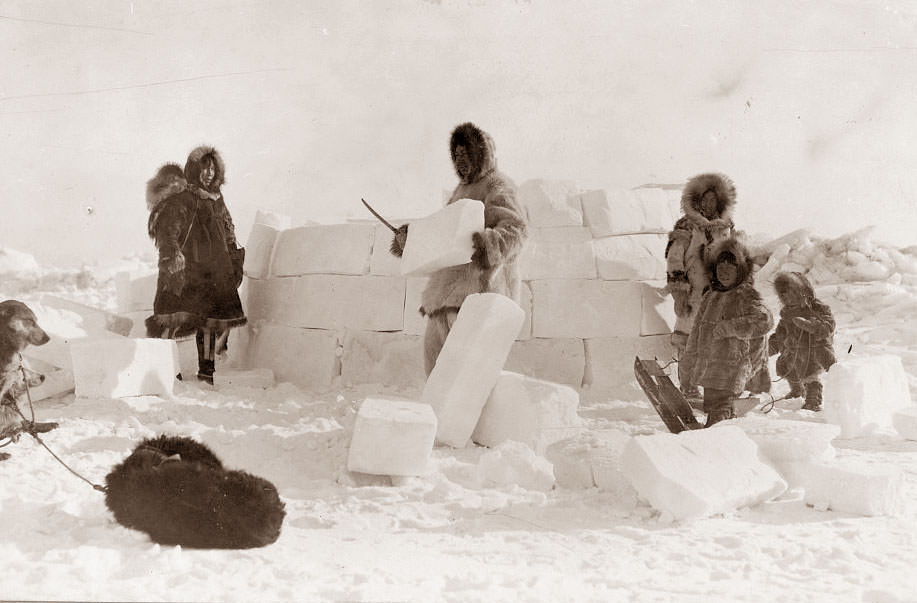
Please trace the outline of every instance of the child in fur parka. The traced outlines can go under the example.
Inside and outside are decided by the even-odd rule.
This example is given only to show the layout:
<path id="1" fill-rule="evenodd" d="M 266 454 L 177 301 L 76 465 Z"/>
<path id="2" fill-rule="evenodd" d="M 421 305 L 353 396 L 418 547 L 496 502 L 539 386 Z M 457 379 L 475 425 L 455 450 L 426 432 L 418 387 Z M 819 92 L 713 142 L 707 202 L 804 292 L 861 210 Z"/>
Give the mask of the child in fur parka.
<path id="1" fill-rule="evenodd" d="M 837 361 L 833 349 L 835 321 L 829 307 L 815 297 L 814 289 L 806 277 L 798 272 L 779 272 L 774 279 L 774 287 L 782 306 L 779 323 L 775 332 L 768 340 L 768 355 L 780 354 L 777 360 L 776 369 L 779 376 L 786 378 L 791 387 L 789 397 L 805 397 L 804 410 L 820 411 L 822 407 L 822 386 L 819 376 Z"/>
<path id="2" fill-rule="evenodd" d="M 497 170 L 494 141 L 489 134 L 469 122 L 455 127 L 450 138 L 450 154 L 459 182 L 446 205 L 461 199 L 480 200 L 484 205 L 484 230 L 473 234 L 474 254 L 470 263 L 442 268 L 431 275 L 422 296 L 421 314 L 427 318 L 424 345 L 425 372 L 429 377 L 466 295 L 488 292 L 500 293 L 520 303 L 521 283 L 518 258 L 527 236 L 527 220 L 524 210 L 516 198 L 516 187 L 510 179 Z M 394 234 L 390 252 L 401 257 L 408 235 L 407 223 Z"/>
<path id="3" fill-rule="evenodd" d="M 676 321 L 672 338 L 672 343 L 680 358 L 683 353 L 703 296 L 712 279 L 709 270 L 709 249 L 734 235 L 734 225 L 731 218 L 736 201 L 736 189 L 731 179 L 722 173 L 704 173 L 691 178 L 682 189 L 681 208 L 684 215 L 677 221 L 669 234 L 665 254 L 667 266 L 667 289 L 672 295 L 675 305 Z M 687 398 L 700 398 L 697 389 L 681 387 Z"/>
<path id="4" fill-rule="evenodd" d="M 712 275 L 711 286 L 701 303 L 681 361 L 678 367 L 680 382 L 692 386 L 703 385 L 704 411 L 707 415 L 706 428 L 722 420 L 735 418 L 734 401 L 745 389 L 750 380 L 761 371 L 767 360 L 766 349 L 767 335 L 773 325 L 773 318 L 752 282 L 752 261 L 743 245 L 735 239 L 727 239 L 712 250 L 713 261 L 707 266 Z"/>

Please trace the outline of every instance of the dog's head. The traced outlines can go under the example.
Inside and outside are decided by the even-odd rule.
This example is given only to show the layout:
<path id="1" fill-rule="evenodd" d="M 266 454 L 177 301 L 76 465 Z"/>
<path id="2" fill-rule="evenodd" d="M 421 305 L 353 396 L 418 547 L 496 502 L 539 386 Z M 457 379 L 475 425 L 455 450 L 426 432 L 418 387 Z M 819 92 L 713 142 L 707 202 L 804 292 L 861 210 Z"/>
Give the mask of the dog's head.
<path id="1" fill-rule="evenodd" d="M 42 345 L 48 342 L 50 338 L 46 332 L 38 326 L 35 315 L 31 309 L 22 302 L 15 300 L 0 301 L 0 343 L 18 352 L 22 350 L 29 345 Z"/>

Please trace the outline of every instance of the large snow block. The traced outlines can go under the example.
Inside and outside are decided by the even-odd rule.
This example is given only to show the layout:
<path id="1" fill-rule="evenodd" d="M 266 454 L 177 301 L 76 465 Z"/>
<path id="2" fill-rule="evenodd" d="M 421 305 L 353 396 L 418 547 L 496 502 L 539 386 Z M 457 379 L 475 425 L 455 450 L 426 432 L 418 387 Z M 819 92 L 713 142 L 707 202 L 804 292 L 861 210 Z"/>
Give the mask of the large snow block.
<path id="1" fill-rule="evenodd" d="M 370 274 L 384 276 L 397 276 L 401 275 L 401 258 L 392 254 L 390 248 L 393 237 L 393 233 L 389 228 L 382 224 L 374 225 L 374 235 L 370 263 Z"/>
<path id="2" fill-rule="evenodd" d="M 241 387 L 267 389 L 275 385 L 273 370 L 266 368 L 244 369 L 228 369 L 218 369 L 214 374 L 214 385 L 217 390 L 221 389 L 235 387 Z"/>
<path id="3" fill-rule="evenodd" d="M 623 452 L 632 436 L 622 431 L 610 429 L 591 432 L 592 439 L 588 454 L 595 484 L 602 491 L 614 493 L 618 499 L 636 503 L 637 494 L 623 470 L 622 459 Z"/>
<path id="4" fill-rule="evenodd" d="M 406 334 L 415 335 L 421 335 L 425 333 L 426 325 L 426 318 L 419 312 L 422 305 L 422 294 L 429 280 L 427 277 L 406 278 L 404 309 L 403 327 L 402 331 Z"/>
<path id="5" fill-rule="evenodd" d="M 418 335 L 407 335 L 403 333 L 388 333 L 357 331 L 348 331 L 344 337 L 341 373 L 342 383 L 347 386 L 357 384 L 377 384 L 407 388 L 421 388 L 426 378 L 423 361 L 423 337 Z"/>
<path id="6" fill-rule="evenodd" d="M 424 386 L 422 399 L 433 407 L 438 419 L 437 442 L 455 447 L 464 447 L 470 438 L 489 395 L 498 378 L 525 317 L 523 310 L 508 297 L 494 293 L 470 294 L 464 301 L 431 373 Z"/>
<path id="7" fill-rule="evenodd" d="M 520 272 L 522 280 L 530 280 L 554 278 L 582 278 L 587 279 L 596 277 L 596 258 L 593 249 L 593 241 L 589 229 L 579 226 L 568 226 L 564 227 L 538 228 L 532 229 L 519 259 Z"/>
<path id="8" fill-rule="evenodd" d="M 673 332 L 677 318 L 674 308 L 674 300 L 665 290 L 666 281 L 644 282 L 639 284 L 642 294 L 640 336 L 668 334 Z"/>
<path id="9" fill-rule="evenodd" d="M 673 226 L 678 216 L 673 210 L 666 191 L 660 188 L 636 188 L 638 189 L 605 191 L 599 190 L 586 192 L 580 196 L 586 225 L 591 229 L 595 238 L 617 235 L 645 233 L 667 233 Z"/>
<path id="10" fill-rule="evenodd" d="M 286 215 L 268 211 L 261 210 L 257 210 L 254 221 L 255 224 L 262 224 L 270 227 L 278 231 L 287 229 L 291 227 L 291 218 Z"/>
<path id="11" fill-rule="evenodd" d="M 510 486 L 539 491 L 548 491 L 553 488 L 555 481 L 552 464 L 544 458 L 535 454 L 530 447 L 522 443 L 513 441 L 507 441 L 481 455 L 478 467 L 481 483 L 488 487 L 506 487 Z"/>
<path id="12" fill-rule="evenodd" d="M 525 313 L 525 319 L 516 340 L 529 340 L 532 336 L 533 295 L 528 282 L 522 282 L 520 288 L 520 298 L 519 303 Z"/>
<path id="13" fill-rule="evenodd" d="M 837 426 L 818 422 L 778 419 L 759 416 L 747 415 L 736 420 L 734 424 L 741 428 L 758 446 L 760 453 L 769 460 L 779 465 L 788 462 L 820 461 L 834 459 L 836 452 L 831 442 L 839 435 L 840 430 Z"/>
<path id="14" fill-rule="evenodd" d="M 323 329 L 341 329 L 348 328 L 371 331 L 399 331 L 403 326 L 405 295 L 405 279 L 398 277 L 367 276 L 307 275 L 305 276 L 251 281 L 248 295 L 250 319 L 254 320 L 265 319 L 290 326 Z"/>
<path id="15" fill-rule="evenodd" d="M 600 397 L 609 397 L 622 400 L 637 400 L 646 402 L 646 397 L 636 381 L 633 370 L 634 357 L 649 358 L 657 358 L 664 363 L 673 358 L 674 354 L 670 335 L 658 335 L 660 336 L 600 338 L 585 340 L 586 365 L 583 381 L 584 388 L 583 397 L 591 400 Z"/>
<path id="16" fill-rule="evenodd" d="M 29 388 L 29 395 L 33 402 L 56 396 L 74 391 L 75 384 L 72 371 L 60 368 L 49 363 L 24 355 L 23 364 L 27 369 L 44 375 L 44 380 L 40 385 Z"/>
<path id="17" fill-rule="evenodd" d="M 574 338 L 560 338 L 556 339 L 530 339 L 514 342 L 505 365 L 506 370 L 515 372 L 577 388 L 582 386 L 585 367 L 585 350 L 583 340 Z"/>
<path id="18" fill-rule="evenodd" d="M 162 395 L 171 396 L 179 369 L 178 351 L 175 341 L 162 339 L 134 339 L 123 337 L 85 338 L 70 344 L 76 396 L 82 398 L 114 398 L 147 395 Z"/>
<path id="19" fill-rule="evenodd" d="M 573 490 L 588 489 L 595 486 L 590 458 L 590 450 L 595 444 L 595 437 L 588 432 L 584 432 L 553 443 L 546 448 L 544 456 L 553 466 L 556 483 L 559 487 Z"/>
<path id="20" fill-rule="evenodd" d="M 328 274 L 359 275 L 368 273 L 370 259 L 375 232 L 375 226 L 371 224 L 335 224 L 306 226 L 282 231 L 278 236 L 274 249 L 271 270 L 273 276 L 294 276 L 310 274 Z"/>
<path id="21" fill-rule="evenodd" d="M 573 181 L 553 181 L 537 179 L 524 182 L 517 189 L 517 199 L 525 209 L 530 226 L 535 228 L 542 227 L 583 226 L 583 212 L 578 196 L 578 188 Z"/>
<path id="22" fill-rule="evenodd" d="M 459 199 L 433 214 L 411 223 L 401 262 L 401 274 L 409 276 L 417 276 L 426 275 L 442 268 L 469 263 L 474 252 L 472 233 L 484 231 L 484 206 L 482 202 L 469 199 Z"/>
<path id="23" fill-rule="evenodd" d="M 904 499 L 904 475 L 900 468 L 886 465 L 867 464 L 846 460 L 828 463 L 816 462 L 791 463 L 782 468 L 790 484 L 802 486 L 805 492 L 805 502 L 821 510 L 831 510 L 868 516 L 881 516 L 894 515 L 902 510 Z"/>
<path id="24" fill-rule="evenodd" d="M 362 403 L 355 419 L 347 466 L 349 471 L 381 475 L 404 476 L 416 476 L 426 473 L 436 431 L 437 419 L 429 404 L 381 398 L 366 398 Z"/>
<path id="25" fill-rule="evenodd" d="M 657 510 L 679 520 L 704 517 L 733 510 L 745 506 L 751 506 L 778 496 L 787 489 L 787 483 L 774 469 L 760 460 L 756 444 L 738 427 L 725 425 L 714 429 L 687 431 L 677 435 L 665 433 L 633 437 L 624 448 L 621 459 L 622 470 L 641 497 L 645 499 Z"/>
<path id="26" fill-rule="evenodd" d="M 575 337 L 584 339 L 602 337 L 637 337 L 640 333 L 643 297 L 640 283 L 576 279 L 550 279 L 531 282 L 533 297 L 533 337 L 556 338 Z"/>
<path id="27" fill-rule="evenodd" d="M 128 271 L 122 271 L 115 275 L 117 311 L 121 313 L 152 310 L 157 286 L 158 273 L 134 274 Z"/>
<path id="28" fill-rule="evenodd" d="M 877 430 L 893 428 L 893 414 L 912 405 L 906 374 L 899 356 L 891 355 L 871 356 L 844 356 L 830 368 L 824 379 L 824 394 L 823 415 L 827 421 L 840 426 L 842 439 L 874 434 Z"/>
<path id="29" fill-rule="evenodd" d="M 278 230 L 264 224 L 254 223 L 245 246 L 246 251 L 243 267 L 244 274 L 250 278 L 264 279 L 270 276 L 270 270 L 273 251 L 279 234 Z"/>
<path id="30" fill-rule="evenodd" d="M 599 278 L 606 280 L 666 280 L 666 267 L 665 252 L 668 236 L 660 234 L 635 234 L 604 237 L 593 241 L 596 264 Z"/>
<path id="31" fill-rule="evenodd" d="M 579 405 L 579 395 L 577 391 L 567 386 L 526 376 L 508 371 L 502 371 L 488 398 L 472 435 L 472 441 L 484 446 L 494 447 L 507 440 L 518 441 L 531 447 L 537 454 L 542 455 L 549 444 L 574 435 L 583 424 L 576 411 Z"/>
<path id="32" fill-rule="evenodd" d="M 324 391 L 333 385 L 335 378 L 339 376 L 341 364 L 338 336 L 334 331 L 315 329 L 304 329 L 267 323 L 252 327 L 248 361 L 251 367 L 272 369 L 277 380 L 281 382 L 289 382 L 306 389 Z"/>
<path id="33" fill-rule="evenodd" d="M 908 440 L 917 440 L 917 406 L 911 406 L 893 413 L 893 424 L 900 436 Z"/>

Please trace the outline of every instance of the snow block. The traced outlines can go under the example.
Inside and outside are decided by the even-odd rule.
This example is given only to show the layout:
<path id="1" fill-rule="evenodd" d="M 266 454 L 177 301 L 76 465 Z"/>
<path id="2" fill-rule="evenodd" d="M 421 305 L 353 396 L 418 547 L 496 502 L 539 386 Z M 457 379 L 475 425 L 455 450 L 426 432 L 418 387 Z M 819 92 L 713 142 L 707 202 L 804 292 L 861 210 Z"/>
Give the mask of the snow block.
<path id="1" fill-rule="evenodd" d="M 478 444 L 492 448 L 509 439 L 526 444 L 538 454 L 543 456 L 546 446 L 575 434 L 583 424 L 577 413 L 579 402 L 579 393 L 570 387 L 507 371 L 502 371 L 488 398 L 472 435 L 472 440 Z"/>
<path id="2" fill-rule="evenodd" d="M 85 398 L 114 398 L 147 395 L 172 395 L 176 376 L 179 372 L 178 350 L 174 341 L 162 339 L 134 339 L 123 337 L 109 337 L 99 338 L 89 337 L 70 344 L 76 397 Z"/>
<path id="3" fill-rule="evenodd" d="M 401 275 L 401 258 L 392 254 L 390 248 L 393 236 L 393 232 L 387 227 L 381 224 L 374 225 L 374 235 L 370 263 L 370 274 L 384 276 L 397 276 Z M 399 222 L 396 224 L 401 224 L 405 222 Z"/>
<path id="4" fill-rule="evenodd" d="M 510 349 L 524 320 L 524 311 L 508 297 L 493 293 L 470 294 L 464 301 L 442 349 L 435 366 L 424 386 L 422 400 L 432 405 L 438 420 L 436 441 L 457 448 L 466 446 L 476 425 L 482 410 L 503 368 Z"/>
<path id="5" fill-rule="evenodd" d="M 609 397 L 622 400 L 635 400 L 649 403 L 636 381 L 633 371 L 634 357 L 649 358 L 657 358 L 664 363 L 675 356 L 670 334 L 658 336 L 586 339 L 584 343 L 586 362 L 583 384 L 586 389 L 583 393 L 583 397 L 590 400 L 600 397 Z"/>
<path id="6" fill-rule="evenodd" d="M 340 373 L 340 361 L 338 337 L 334 331 L 295 328 L 276 324 L 267 323 L 252 327 L 248 358 L 249 366 L 272 369 L 277 380 L 281 382 L 290 382 L 302 388 L 321 391 L 329 388 Z"/>
<path id="7" fill-rule="evenodd" d="M 291 218 L 286 215 L 268 211 L 258 210 L 257 209 L 254 221 L 255 224 L 261 224 L 272 228 L 279 231 L 287 229 L 291 227 Z"/>
<path id="8" fill-rule="evenodd" d="M 639 337 L 642 314 L 643 297 L 642 286 L 638 283 L 577 279 L 550 279 L 531 282 L 533 297 L 533 337 L 556 338 L 575 337 L 584 339 L 602 337 Z"/>
<path id="9" fill-rule="evenodd" d="M 243 272 L 247 277 L 261 279 L 269 277 L 274 248 L 279 234 L 278 230 L 264 224 L 254 223 L 245 246 L 246 251 L 243 268 Z"/>
<path id="10" fill-rule="evenodd" d="M 525 319 L 517 337 L 517 341 L 524 340 L 532 339 L 533 295 L 530 286 L 527 282 L 522 282 L 520 288 L 520 298 L 519 303 L 525 313 Z"/>
<path id="11" fill-rule="evenodd" d="M 530 339 L 514 342 L 505 365 L 506 370 L 565 385 L 578 389 L 582 386 L 585 364 L 585 352 L 583 340 L 571 338 L 561 339 Z"/>
<path id="12" fill-rule="evenodd" d="M 117 310 L 120 314 L 137 311 L 152 311 L 156 291 L 158 276 L 157 272 L 138 275 L 123 270 L 115 275 Z"/>
<path id="13" fill-rule="evenodd" d="M 380 475 L 403 476 L 417 476 L 426 473 L 437 427 L 437 418 L 429 405 L 415 402 L 381 398 L 366 398 L 362 403 L 356 417 L 349 452 L 347 466 L 349 471 Z"/>
<path id="14" fill-rule="evenodd" d="M 422 304 L 422 294 L 429 280 L 427 277 L 406 278 L 403 326 L 402 331 L 407 334 L 414 335 L 421 335 L 425 333 L 426 325 L 426 318 L 421 314 L 419 310 Z"/>
<path id="15" fill-rule="evenodd" d="M 660 188 L 637 188 L 639 189 L 606 191 L 600 190 L 589 191 L 580 195 L 585 223 L 591 230 L 595 238 L 617 235 L 644 233 L 668 233 L 679 216 L 669 201 L 666 191 Z"/>
<path id="16" fill-rule="evenodd" d="M 592 432 L 594 440 L 589 449 L 589 458 L 595 484 L 602 491 L 614 493 L 618 499 L 636 504 L 637 493 L 622 469 L 622 454 L 632 436 L 626 432 L 611 429 Z"/>
<path id="17" fill-rule="evenodd" d="M 666 281 L 640 283 L 642 298 L 640 332 L 640 336 L 667 334 L 673 333 L 677 318 L 674 308 L 674 299 L 665 291 Z"/>
<path id="18" fill-rule="evenodd" d="M 806 503 L 822 510 L 830 509 L 835 511 L 868 516 L 882 516 L 895 515 L 902 509 L 904 502 L 904 474 L 898 466 L 868 464 L 846 460 L 827 463 L 791 463 L 782 469 L 789 482 L 804 488 Z"/>
<path id="19" fill-rule="evenodd" d="M 625 445 L 621 459 L 622 471 L 640 495 L 656 509 L 679 520 L 704 517 L 733 510 L 745 506 L 751 506 L 778 496 L 787 489 L 787 483 L 774 469 L 759 460 L 757 446 L 739 427 L 724 424 L 715 429 L 687 431 L 677 435 L 666 433 L 634 437 Z"/>
<path id="20" fill-rule="evenodd" d="M 306 226 L 282 231 L 278 237 L 274 249 L 271 267 L 271 276 L 294 276 L 310 274 L 328 274 L 359 275 L 367 273 L 375 234 L 375 226 L 371 224 L 335 224 Z"/>
<path id="21" fill-rule="evenodd" d="M 474 251 L 471 234 L 484 231 L 484 206 L 482 202 L 469 199 L 459 199 L 431 215 L 411 223 L 401 262 L 401 275 L 416 276 L 426 275 L 442 268 L 469 263 Z"/>
<path id="22" fill-rule="evenodd" d="M 755 282 L 760 286 L 765 284 L 772 286 L 774 277 L 780 268 L 790 251 L 790 246 L 785 243 L 776 246 L 770 255 L 767 262 L 758 271 L 755 275 Z"/>
<path id="23" fill-rule="evenodd" d="M 893 424 L 895 428 L 902 437 L 908 440 L 917 440 L 917 406 L 911 406 L 893 413 Z"/>
<path id="24" fill-rule="evenodd" d="M 842 439 L 874 434 L 877 430 L 893 428 L 892 418 L 895 412 L 908 407 L 912 404 L 906 375 L 900 357 L 894 355 L 852 356 L 844 356 L 830 368 L 824 379 L 824 393 L 823 414 L 826 421 L 840 426 Z"/>
<path id="25" fill-rule="evenodd" d="M 242 387 L 266 389 L 274 386 L 274 375 L 272 370 L 267 368 L 258 368 L 254 369 L 218 369 L 214 374 L 214 385 L 216 389 L 232 387 Z"/>
<path id="26" fill-rule="evenodd" d="M 179 371 L 183 379 L 190 381 L 196 379 L 198 368 L 198 356 L 196 343 L 194 337 L 175 341 L 178 352 Z"/>
<path id="27" fill-rule="evenodd" d="M 567 227 L 533 228 L 519 259 L 521 279 L 526 280 L 557 278 L 579 278 L 590 279 L 596 277 L 596 258 L 593 249 L 593 241 L 589 229 L 581 226 L 565 226 Z"/>
<path id="28" fill-rule="evenodd" d="M 573 181 L 551 181 L 538 179 L 524 182 L 517 188 L 517 199 L 526 210 L 530 227 L 544 227 L 583 226 L 583 211 L 578 195 L 578 188 Z"/>
<path id="29" fill-rule="evenodd" d="M 831 442 L 841 433 L 837 426 L 818 422 L 778 419 L 760 416 L 745 416 L 736 420 L 734 424 L 741 428 L 758 446 L 760 453 L 769 460 L 779 465 L 788 462 L 821 461 L 833 459 L 837 454 Z"/>
<path id="30" fill-rule="evenodd" d="M 555 479 L 557 486 L 568 489 L 575 490 L 589 489 L 595 486 L 590 457 L 590 451 L 596 441 L 595 436 L 586 432 L 553 443 L 546 448 L 544 456 L 553 466 Z"/>
<path id="31" fill-rule="evenodd" d="M 633 235 L 609 236 L 594 240 L 593 244 L 597 269 L 599 278 L 606 280 L 666 280 L 666 270 L 665 250 L 667 245 L 667 236 L 662 234 L 635 234 Z"/>
<path id="32" fill-rule="evenodd" d="M 44 375 L 44 380 L 40 385 L 29 388 L 29 394 L 33 402 L 45 399 L 74 391 L 75 385 L 72 371 L 63 369 L 46 362 L 23 355 L 23 363 L 26 369 Z"/>
<path id="33" fill-rule="evenodd" d="M 397 331 L 403 328 L 405 293 L 405 279 L 398 277 L 368 276 L 343 276 L 325 274 L 251 281 L 248 295 L 250 318 L 254 320 L 265 319 L 289 326 L 324 329 L 351 329 L 373 331 Z"/>
<path id="34" fill-rule="evenodd" d="M 423 337 L 418 335 L 407 335 L 403 333 L 388 333 L 357 331 L 348 331 L 344 337 L 341 373 L 342 383 L 347 386 L 357 384 L 377 384 L 407 388 L 421 388 L 426 378 L 423 361 Z"/>
<path id="35" fill-rule="evenodd" d="M 553 488 L 555 481 L 552 465 L 544 458 L 536 455 L 527 445 L 512 441 L 507 441 L 480 456 L 478 468 L 482 484 L 487 487 L 498 487 L 517 486 L 524 489 L 540 491 L 548 491 Z"/>

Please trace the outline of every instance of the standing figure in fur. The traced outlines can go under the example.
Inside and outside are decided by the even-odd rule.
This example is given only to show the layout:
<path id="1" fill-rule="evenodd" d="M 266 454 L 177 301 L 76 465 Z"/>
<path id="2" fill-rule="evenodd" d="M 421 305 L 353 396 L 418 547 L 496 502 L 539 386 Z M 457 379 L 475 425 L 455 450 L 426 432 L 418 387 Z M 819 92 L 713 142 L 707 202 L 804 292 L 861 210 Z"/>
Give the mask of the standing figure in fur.
<path id="1" fill-rule="evenodd" d="M 708 265 L 712 278 L 710 289 L 701 302 L 682 358 L 678 366 L 680 383 L 696 386 L 703 386 L 704 410 L 707 415 L 706 427 L 735 416 L 734 401 L 746 388 L 746 384 L 761 371 L 767 360 L 766 350 L 767 336 L 773 325 L 773 318 L 753 284 L 752 273 L 753 263 L 744 246 L 732 237 L 718 244 L 709 251 L 714 259 Z"/>
<path id="2" fill-rule="evenodd" d="M 782 306 L 778 325 L 768 342 L 768 355 L 780 354 L 777 360 L 776 369 L 779 376 L 786 378 L 791 387 L 789 397 L 805 397 L 804 410 L 820 411 L 822 407 L 822 384 L 819 376 L 836 362 L 833 346 L 835 321 L 829 307 L 816 298 L 812 285 L 804 275 L 798 272 L 780 272 L 775 276 L 774 287 Z"/>
<path id="3" fill-rule="evenodd" d="M 671 341 L 681 359 L 703 296 L 711 281 L 709 250 L 718 243 L 734 235 L 732 215 L 736 201 L 736 190 L 731 178 L 719 173 L 705 173 L 691 178 L 684 187 L 681 200 L 681 209 L 684 215 L 677 221 L 669 235 L 665 254 L 667 265 L 667 288 L 672 294 L 675 306 L 676 322 Z M 696 387 L 687 387 L 682 383 L 682 392 L 690 399 L 700 399 L 700 394 Z"/>
<path id="4" fill-rule="evenodd" d="M 450 139 L 450 155 L 459 181 L 447 204 L 466 198 L 484 202 L 485 231 L 473 235 L 474 253 L 471 263 L 443 268 L 432 274 L 422 295 L 421 314 L 427 317 L 424 347 L 426 375 L 430 374 L 465 297 L 473 293 L 493 292 L 505 295 L 519 303 L 521 285 L 518 258 L 527 235 L 527 222 L 524 210 L 516 198 L 516 188 L 513 182 L 497 170 L 494 142 L 488 134 L 470 122 L 455 127 Z M 402 225 L 394 235 L 390 251 L 400 257 L 408 236 L 408 225 Z"/>
<path id="5" fill-rule="evenodd" d="M 179 338 L 196 335 L 199 362 L 198 379 L 213 384 L 215 355 L 225 349 L 229 329 L 247 323 L 237 290 L 242 280 L 243 249 L 238 246 L 232 220 L 221 193 L 221 186 L 224 182 L 225 166 L 220 154 L 213 147 L 201 146 L 191 152 L 183 170 L 176 164 L 165 164 L 148 183 L 146 196 L 149 212 L 148 231 L 159 251 L 159 273 L 153 313 L 146 321 L 148 337 Z"/>

